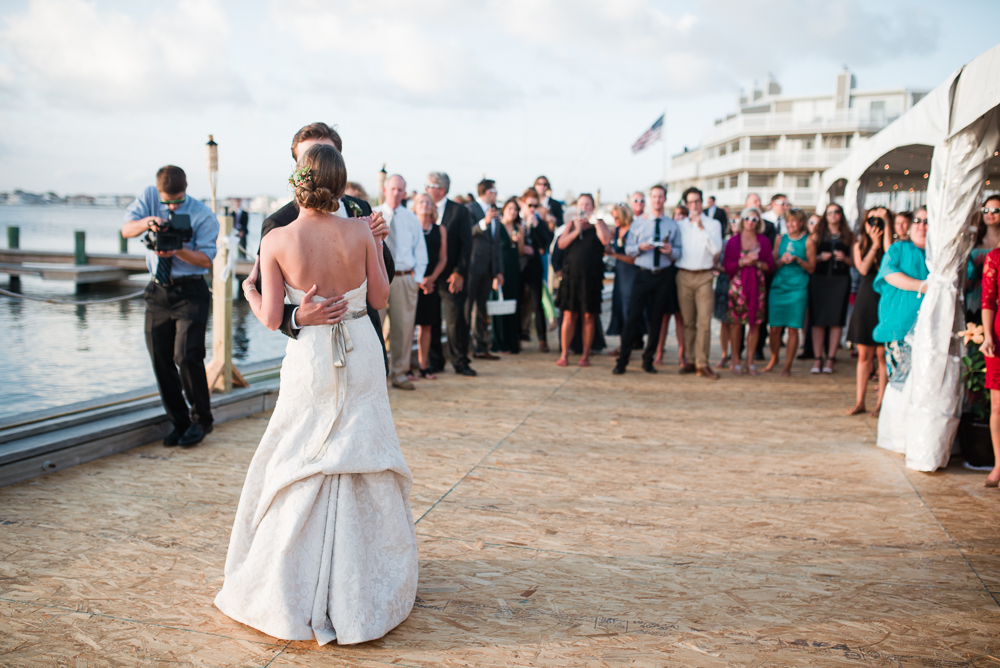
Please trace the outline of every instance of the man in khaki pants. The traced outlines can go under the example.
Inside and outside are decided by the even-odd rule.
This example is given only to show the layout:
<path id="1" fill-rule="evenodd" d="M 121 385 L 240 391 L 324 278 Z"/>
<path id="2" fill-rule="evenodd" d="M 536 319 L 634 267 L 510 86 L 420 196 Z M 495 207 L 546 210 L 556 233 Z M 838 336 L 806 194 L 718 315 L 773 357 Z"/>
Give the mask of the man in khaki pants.
<path id="1" fill-rule="evenodd" d="M 428 256 L 421 223 L 402 203 L 406 193 L 406 183 L 400 175 L 393 175 L 386 180 L 384 186 L 384 203 L 374 209 L 381 212 L 390 230 L 385 242 L 389 247 L 395 260 L 394 278 L 390 284 L 388 311 L 390 326 L 390 380 L 393 387 L 412 391 L 416 386 L 407 378 L 410 368 L 415 322 L 415 314 L 420 284 L 423 280 L 428 262 Z"/>
<path id="2" fill-rule="evenodd" d="M 720 378 L 710 367 L 708 362 L 711 338 L 711 320 L 714 308 L 713 267 L 722 249 L 722 230 L 719 220 L 703 215 L 702 191 L 692 186 L 684 192 L 682 198 L 689 211 L 689 217 L 677 222 L 681 233 L 683 253 L 678 263 L 677 292 L 684 324 L 685 360 L 680 372 L 684 374 L 697 372 L 699 376 L 714 380 Z"/>

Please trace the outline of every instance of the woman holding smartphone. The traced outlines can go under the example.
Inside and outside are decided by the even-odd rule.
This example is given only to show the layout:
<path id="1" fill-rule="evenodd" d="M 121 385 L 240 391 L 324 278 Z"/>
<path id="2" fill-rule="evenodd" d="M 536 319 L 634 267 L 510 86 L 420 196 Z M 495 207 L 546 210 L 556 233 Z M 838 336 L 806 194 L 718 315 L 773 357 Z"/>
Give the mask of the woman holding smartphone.
<path id="1" fill-rule="evenodd" d="M 882 206 L 867 211 L 864 224 L 865 232 L 853 246 L 853 257 L 856 269 L 862 275 L 856 298 L 847 338 L 858 347 L 858 358 L 856 372 L 856 402 L 846 415 L 858 415 L 866 412 L 866 393 L 874 362 L 877 358 L 879 384 L 877 404 L 871 415 L 877 418 L 887 382 L 887 371 L 884 347 L 874 340 L 873 335 L 879 321 L 879 295 L 873 287 L 884 255 L 885 232 L 894 218 L 892 212 Z"/>

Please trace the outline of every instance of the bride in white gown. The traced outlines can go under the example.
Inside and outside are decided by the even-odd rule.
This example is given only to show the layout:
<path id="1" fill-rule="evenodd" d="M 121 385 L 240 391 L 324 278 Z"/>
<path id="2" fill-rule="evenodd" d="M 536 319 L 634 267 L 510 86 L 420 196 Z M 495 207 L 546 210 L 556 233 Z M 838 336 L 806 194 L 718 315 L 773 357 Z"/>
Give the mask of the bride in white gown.
<path id="1" fill-rule="evenodd" d="M 249 469 L 238 507 L 226 561 L 224 584 L 214 603 L 227 616 L 277 638 L 351 644 L 380 638 L 407 618 L 415 601 L 417 582 L 416 538 L 409 501 L 412 479 L 400 449 L 387 396 L 381 345 L 366 313 L 366 298 L 376 308 L 384 307 L 389 293 L 380 240 L 373 237 L 367 220 L 333 216 L 346 183 L 346 169 L 340 153 L 330 145 L 314 145 L 303 155 L 292 179 L 301 213 L 294 222 L 265 236 L 260 247 L 261 294 L 247 289 L 247 298 L 256 316 L 273 331 L 281 325 L 284 297 L 299 304 L 306 288 L 316 285 L 318 294 L 344 294 L 349 306 L 339 325 L 303 327 L 297 339 L 289 339 L 281 371 L 279 399 Z"/>

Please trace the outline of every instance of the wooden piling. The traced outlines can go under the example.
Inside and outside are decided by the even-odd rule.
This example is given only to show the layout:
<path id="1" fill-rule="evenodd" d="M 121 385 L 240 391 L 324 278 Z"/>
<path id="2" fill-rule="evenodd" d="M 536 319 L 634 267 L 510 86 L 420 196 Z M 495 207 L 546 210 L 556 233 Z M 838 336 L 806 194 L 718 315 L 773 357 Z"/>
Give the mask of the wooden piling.
<path id="1" fill-rule="evenodd" d="M 86 233 L 83 231 L 75 231 L 75 241 L 74 264 L 79 265 L 83 265 L 87 264 L 86 247 L 86 241 L 85 243 Z"/>

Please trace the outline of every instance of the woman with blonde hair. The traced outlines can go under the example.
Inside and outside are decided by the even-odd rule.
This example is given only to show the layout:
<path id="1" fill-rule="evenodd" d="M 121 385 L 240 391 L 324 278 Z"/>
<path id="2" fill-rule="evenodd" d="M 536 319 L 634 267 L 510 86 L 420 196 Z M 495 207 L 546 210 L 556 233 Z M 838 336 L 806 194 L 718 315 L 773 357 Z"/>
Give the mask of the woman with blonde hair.
<path id="1" fill-rule="evenodd" d="M 430 195 L 421 192 L 414 198 L 414 211 L 421 224 L 427 249 L 428 261 L 428 271 L 420 284 L 414 322 L 418 329 L 418 361 L 420 378 L 433 380 L 437 377 L 429 371 L 431 336 L 434 326 L 440 326 L 442 320 L 441 311 L 441 299 L 436 284 L 447 263 L 447 229 L 437 223 L 437 207 Z"/>
<path id="2" fill-rule="evenodd" d="M 635 259 L 625 253 L 625 246 L 633 219 L 633 214 L 630 207 L 618 204 L 611 208 L 611 214 L 616 224 L 612 231 L 612 239 L 606 251 L 607 255 L 615 259 L 614 280 L 610 322 L 605 334 L 620 336 L 628 317 L 628 308 L 635 279 L 640 270 L 635 265 Z M 620 349 L 608 354 L 615 356 L 619 355 Z M 638 340 L 641 347 L 641 335 Z M 641 333 L 645 335 L 645 327 Z"/>
<path id="3" fill-rule="evenodd" d="M 774 269 L 772 247 L 766 236 L 761 233 L 761 216 L 759 208 L 751 207 L 743 210 L 741 214 L 740 233 L 732 236 L 726 244 L 723 257 L 724 267 L 730 278 L 729 299 L 729 312 L 731 343 L 734 354 L 733 372 L 737 375 L 744 373 L 742 365 L 735 358 L 744 326 L 748 328 L 746 344 L 747 368 L 750 375 L 758 376 L 753 360 L 761 324 L 767 318 L 765 275 Z"/>

